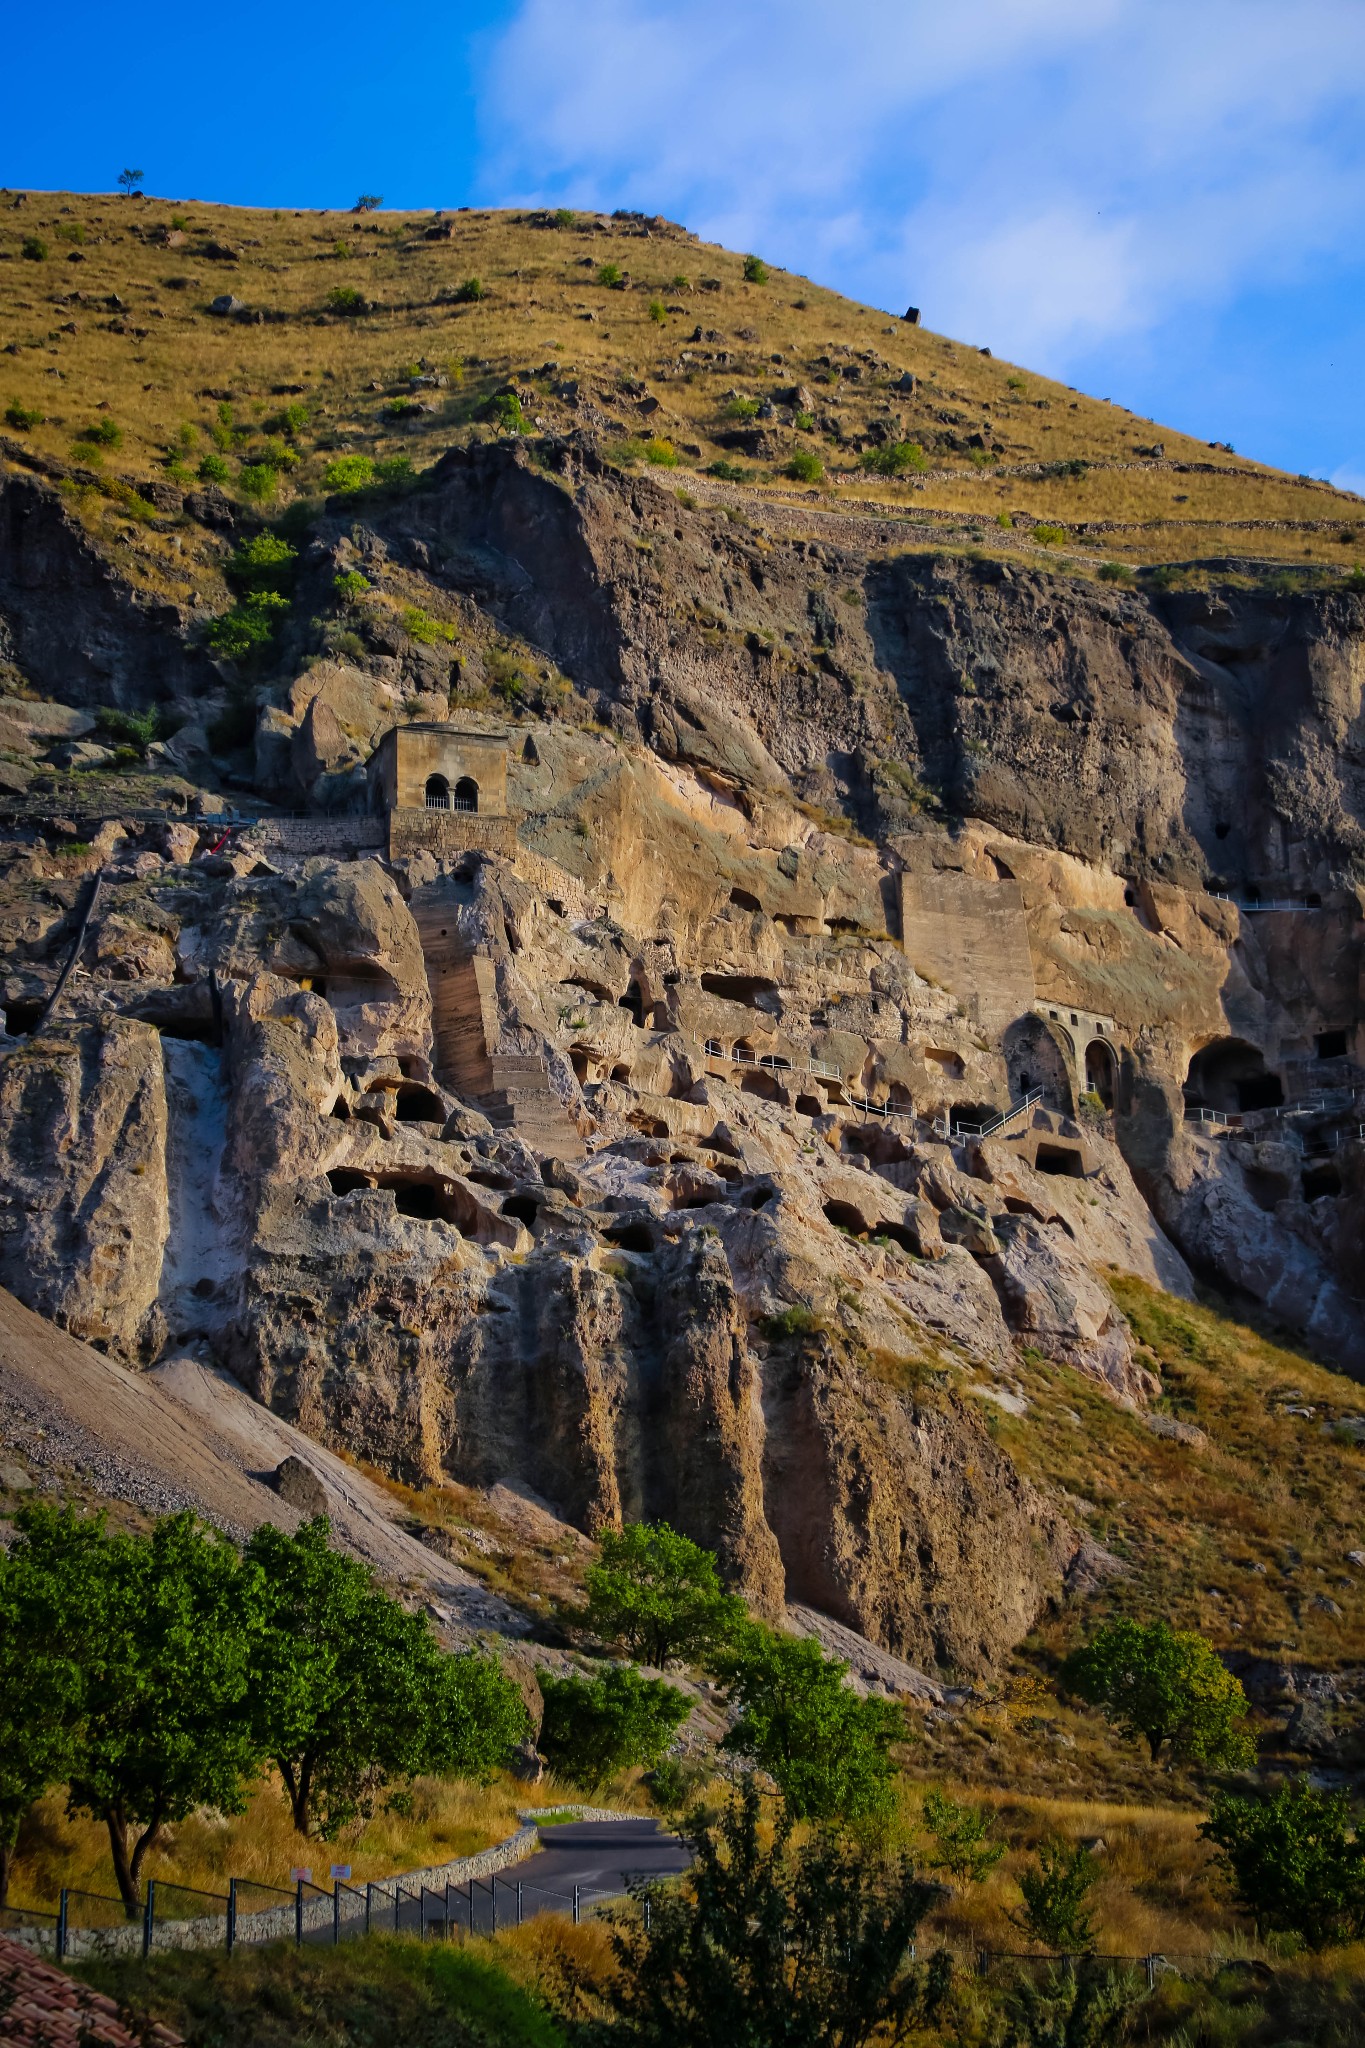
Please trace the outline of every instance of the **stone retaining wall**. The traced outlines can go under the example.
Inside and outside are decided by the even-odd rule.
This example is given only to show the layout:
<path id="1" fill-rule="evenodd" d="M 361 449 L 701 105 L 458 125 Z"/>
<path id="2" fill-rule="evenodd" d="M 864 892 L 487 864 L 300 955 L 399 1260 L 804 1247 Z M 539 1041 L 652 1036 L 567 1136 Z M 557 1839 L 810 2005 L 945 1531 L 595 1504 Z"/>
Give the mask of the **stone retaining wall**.
<path id="1" fill-rule="evenodd" d="M 520 1826 L 510 1837 L 468 1857 L 367 1881 L 370 1890 L 392 1902 L 396 1886 L 413 1889 L 423 1885 L 434 1891 L 489 1877 L 533 1854 L 540 1840 L 537 1820 L 549 1815 L 570 1815 L 579 1821 L 609 1821 L 639 1818 L 630 1812 L 576 1805 L 519 1811 Z M 109 1929 L 71 1929 L 67 1936 L 66 1960 L 142 1953 L 142 1925 L 132 1922 Z M 154 1931 L 152 1949 L 223 1947 L 226 1936 L 225 1914 L 158 1923 Z M 297 1924 L 296 1907 L 293 1902 L 259 1912 L 238 1914 L 238 1941 L 253 1945 L 279 1939 L 294 1939 Z M 331 1896 L 314 1896 L 305 1903 L 302 1920 L 305 1932 L 332 1925 L 333 1907 Z M 47 1926 L 6 1930 L 7 1938 L 35 1949 L 50 1950 L 54 1938 Z"/>

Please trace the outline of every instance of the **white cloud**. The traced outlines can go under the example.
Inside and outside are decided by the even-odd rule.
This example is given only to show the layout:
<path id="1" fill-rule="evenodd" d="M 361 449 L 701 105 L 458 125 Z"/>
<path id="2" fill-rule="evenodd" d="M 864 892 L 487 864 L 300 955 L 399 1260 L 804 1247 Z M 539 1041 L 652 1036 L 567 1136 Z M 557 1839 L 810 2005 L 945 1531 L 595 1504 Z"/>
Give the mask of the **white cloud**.
<path id="1" fill-rule="evenodd" d="M 492 49 L 481 85 L 486 190 L 501 199 L 664 210 L 713 239 L 748 248 L 896 311 L 913 298 L 931 325 L 1057 371 L 1098 343 L 1140 337 L 1186 307 L 1217 307 L 1242 288 L 1284 285 L 1358 242 L 1365 215 L 1365 7 L 1348 0 L 1050 0 L 845 0 L 839 9 L 800 0 L 527 0 Z"/>

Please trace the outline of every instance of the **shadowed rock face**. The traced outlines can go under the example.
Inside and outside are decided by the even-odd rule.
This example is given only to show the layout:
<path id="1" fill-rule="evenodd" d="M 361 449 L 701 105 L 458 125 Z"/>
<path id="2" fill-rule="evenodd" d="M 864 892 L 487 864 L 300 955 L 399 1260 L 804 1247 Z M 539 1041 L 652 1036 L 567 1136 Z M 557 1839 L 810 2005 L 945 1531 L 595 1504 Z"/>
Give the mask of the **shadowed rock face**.
<path id="1" fill-rule="evenodd" d="M 301 555 L 299 599 L 256 733 L 259 777 L 288 803 L 350 804 L 364 752 L 415 689 L 445 709 L 450 648 L 383 651 L 304 668 L 306 621 L 350 551 L 461 608 L 471 633 L 520 635 L 590 696 L 612 733 L 550 719 L 514 726 L 508 791 L 521 823 L 514 857 L 295 858 L 260 839 L 187 866 L 200 844 L 107 824 L 85 866 L 109 859 L 104 897 L 56 1022 L 0 1042 L 0 1281 L 53 1320 L 135 1362 L 199 1347 L 312 1435 L 414 1480 L 518 1481 L 586 1530 L 660 1515 L 711 1544 L 762 1612 L 807 1605 L 909 1657 L 973 1671 L 996 1661 L 1052 1597 L 1080 1541 L 982 1428 L 977 1395 L 1011 1401 L 1022 1347 L 1136 1408 L 1157 1391 L 1103 1282 L 1109 1267 L 1185 1292 L 1189 1260 L 1262 1301 L 1328 1358 L 1365 1372 L 1356 1297 L 1365 1167 L 1350 1131 L 1327 1168 L 1304 1169 L 1290 1120 L 1254 1109 L 1234 1139 L 1186 1127 L 1186 1077 L 1214 1071 L 1305 1096 L 1320 1034 L 1359 1040 L 1359 599 L 1352 595 L 1146 597 L 998 566 L 900 555 L 860 518 L 836 541 L 730 522 L 565 449 L 555 476 L 500 446 L 456 454 L 370 526 L 324 518 Z M 6 483 L 0 586 L 16 660 L 52 696 L 192 699 L 199 675 L 174 622 L 140 609 L 38 485 Z M 56 871 L 29 838 L 13 845 L 0 913 L 0 996 L 18 1035 L 30 1025 L 75 934 L 80 858 Z M 1008 892 L 952 954 L 965 980 L 943 987 L 900 941 L 910 875 L 926 903 Z M 1113 1119 L 1080 1107 L 1071 1010 L 1107 1020 Z M 974 943 L 1009 922 L 1012 1016 L 1003 1027 L 971 980 Z M 1204 893 L 1211 885 L 1321 900 L 1277 923 Z M 949 1122 L 975 1127 L 1035 1084 L 1044 1101 L 1003 1134 L 952 1138 Z M 115 665 L 67 668 L 67 630 Z M 831 806 L 859 819 L 878 843 L 828 828 Z M 71 615 L 36 592 L 49 571 Z"/>

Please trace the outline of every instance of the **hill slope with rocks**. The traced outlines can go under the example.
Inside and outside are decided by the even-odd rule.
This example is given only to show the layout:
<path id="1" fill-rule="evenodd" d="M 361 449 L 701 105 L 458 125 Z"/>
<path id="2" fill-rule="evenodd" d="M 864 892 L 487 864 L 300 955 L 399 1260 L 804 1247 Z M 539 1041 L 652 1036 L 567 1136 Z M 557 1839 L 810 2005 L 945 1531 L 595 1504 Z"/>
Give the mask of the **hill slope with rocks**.
<path id="1" fill-rule="evenodd" d="M 1095 1521 L 1058 1430 L 1122 1443 L 1143 1472 L 1204 1453 L 1166 1358 L 1119 1303 L 1138 1288 L 1189 1302 L 1208 1280 L 1298 1344 L 1343 1462 L 1355 1457 L 1349 1380 L 1365 1372 L 1358 1280 L 1362 1225 L 1362 596 L 1341 522 L 1355 501 L 1164 436 L 1159 456 L 1126 446 L 1136 424 L 967 350 L 647 221 L 478 216 L 325 220 L 32 196 L 0 215 L 14 415 L 0 473 L 0 1284 L 65 1333 L 170 1386 L 225 1370 L 280 1419 L 418 1495 L 507 1488 L 587 1535 L 630 1517 L 664 1518 L 709 1544 L 761 1614 L 793 1606 L 941 1673 L 987 1672 L 1063 1601 L 1103 1599 L 1148 1539 Z M 394 808 L 371 765 L 390 732 L 506 764 L 505 809 Z M 1247 1615 L 1245 1648 L 1323 1642 L 1302 1603 Z M 1350 1580 L 1333 1595 L 1344 1655 L 1362 1623 Z M 972 545 L 973 523 L 1022 496 L 1029 511 Z M 820 446 L 825 473 L 798 490 L 791 453 Z M 913 445 L 899 476 L 861 458 Z M 1138 518 L 1100 518 L 1120 481 Z"/>

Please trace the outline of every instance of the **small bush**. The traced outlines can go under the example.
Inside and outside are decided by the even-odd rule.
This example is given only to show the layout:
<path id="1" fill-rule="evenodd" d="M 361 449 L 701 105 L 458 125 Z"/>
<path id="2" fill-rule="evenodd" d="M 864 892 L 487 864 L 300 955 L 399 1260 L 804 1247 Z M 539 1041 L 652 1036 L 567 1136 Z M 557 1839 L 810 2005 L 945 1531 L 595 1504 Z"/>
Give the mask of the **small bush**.
<path id="1" fill-rule="evenodd" d="M 727 403 L 724 409 L 724 418 L 736 420 L 747 420 L 755 418 L 760 410 L 759 401 L 749 397 L 737 396 Z"/>
<path id="2" fill-rule="evenodd" d="M 893 477 L 912 472 L 921 473 L 927 471 L 930 465 L 921 445 L 916 442 L 902 441 L 882 447 L 866 450 L 860 458 L 860 466 L 865 470 L 878 475 Z"/>
<path id="3" fill-rule="evenodd" d="M 322 481 L 324 489 L 331 494 L 341 494 L 365 489 L 374 482 L 375 466 L 371 457 L 361 454 L 349 454 L 338 457 L 324 469 Z"/>
<path id="4" fill-rule="evenodd" d="M 608 288 L 620 288 L 624 282 L 624 276 L 620 266 L 613 262 L 607 262 L 600 266 L 597 275 L 599 284 Z"/>
<path id="5" fill-rule="evenodd" d="M 1011 375 L 1007 380 L 1007 388 L 1014 391 L 1022 391 L 1026 388 L 1025 379 L 1016 375 Z"/>
<path id="6" fill-rule="evenodd" d="M 652 465 L 668 468 L 678 466 L 679 457 L 669 439 L 656 437 L 647 441 L 645 445 L 645 458 Z"/>
<path id="7" fill-rule="evenodd" d="M 723 480 L 737 482 L 745 482 L 750 480 L 752 472 L 726 459 L 722 458 L 708 465 L 707 473 Z"/>
<path id="8" fill-rule="evenodd" d="M 484 300 L 488 295 L 487 289 L 478 277 L 469 277 L 457 287 L 453 296 L 456 303 L 474 303 Z"/>
<path id="9" fill-rule="evenodd" d="M 456 642 L 458 636 L 456 628 L 447 622 L 437 619 L 417 606 L 408 606 L 401 612 L 401 623 L 409 638 L 420 644 L 427 645 Z"/>
<path id="10" fill-rule="evenodd" d="M 327 293 L 326 302 L 327 307 L 331 312 L 349 316 L 357 315 L 366 311 L 366 302 L 364 296 L 355 286 L 336 286 Z"/>
<path id="11" fill-rule="evenodd" d="M 674 291 L 681 291 L 690 290 L 690 280 L 685 274 L 677 273 L 669 281 L 667 289 Z"/>
<path id="12" fill-rule="evenodd" d="M 490 416 L 504 433 L 520 434 L 525 430 L 526 420 L 519 396 L 515 391 L 505 391 L 495 395 L 490 402 L 489 409 Z"/>
<path id="13" fill-rule="evenodd" d="M 604 443 L 602 451 L 607 460 L 621 466 L 631 466 L 645 459 L 647 443 L 642 437 L 629 437 Z"/>
<path id="14" fill-rule="evenodd" d="M 266 590 L 251 593 L 241 602 L 211 622 L 205 636 L 208 645 L 217 654 L 233 661 L 244 661 L 270 645 L 281 619 L 280 615 L 288 610 L 289 600 L 278 592 Z"/>
<path id="15" fill-rule="evenodd" d="M 785 466 L 785 474 L 791 479 L 808 483 L 819 483 L 824 477 L 824 466 L 819 457 L 809 450 L 798 450 L 793 453 Z"/>
<path id="16" fill-rule="evenodd" d="M 806 411 L 798 411 L 794 416 L 794 424 L 797 430 L 804 432 L 813 431 L 816 423 L 813 413 Z"/>
<path id="17" fill-rule="evenodd" d="M 227 482 L 230 476 L 230 465 L 222 454 L 207 454 L 199 464 L 197 474 L 201 482 L 220 485 Z"/>
<path id="18" fill-rule="evenodd" d="M 411 458 L 405 454 L 396 454 L 376 460 L 374 467 L 375 481 L 384 484 L 392 484 L 400 482 L 413 475 Z"/>
<path id="19" fill-rule="evenodd" d="M 1005 510 L 997 514 L 996 521 L 997 525 L 1006 530 L 1013 530 L 1014 521 L 1011 515 Z"/>
<path id="20" fill-rule="evenodd" d="M 277 534 L 267 531 L 254 536 L 237 550 L 224 567 L 228 581 L 245 592 L 284 591 L 292 588 L 297 569 L 297 550 Z"/>
<path id="21" fill-rule="evenodd" d="M 267 432 L 285 434 L 294 438 L 307 424 L 310 416 L 308 406 L 297 401 L 285 407 L 265 423 Z"/>
<path id="22" fill-rule="evenodd" d="M 764 286 L 769 280 L 769 271 L 760 258 L 753 254 L 745 256 L 743 267 L 743 276 L 746 282 Z"/>
<path id="23" fill-rule="evenodd" d="M 64 242 L 83 246 L 86 238 L 85 228 L 81 222 L 65 222 L 58 225 L 56 230 L 57 238 Z"/>
<path id="24" fill-rule="evenodd" d="M 683 508 L 688 510 L 695 509 L 698 501 L 693 493 L 680 487 L 675 493 L 677 501 Z"/>
<path id="25" fill-rule="evenodd" d="M 123 436 L 122 431 L 111 417 L 106 416 L 82 430 L 78 438 L 79 442 L 105 449 L 115 450 L 122 446 Z"/>
<path id="26" fill-rule="evenodd" d="M 822 1320 L 811 1308 L 802 1304 L 794 1304 L 776 1314 L 763 1318 L 760 1325 L 763 1335 L 772 1341 L 779 1341 L 816 1333 L 824 1327 Z"/>
<path id="27" fill-rule="evenodd" d="M 1046 546 L 1061 546 L 1066 544 L 1068 537 L 1067 529 L 1059 525 L 1041 523 L 1035 525 L 1032 530 L 1032 537 L 1036 544 Z"/>
<path id="28" fill-rule="evenodd" d="M 1017 1926 L 1042 1948 L 1069 1954 L 1089 1953 L 1095 1946 L 1096 1936 L 1086 1910 L 1087 1898 L 1100 1873 L 1094 1858 L 1081 1844 L 1069 1848 L 1056 1840 L 1043 1843 L 1032 1868 L 1023 1872 L 1018 1880 L 1023 1901 L 1022 1910 L 1011 1916 Z"/>
<path id="29" fill-rule="evenodd" d="M 1124 584 L 1133 582 L 1134 576 L 1133 571 L 1128 565 L 1116 562 L 1105 562 L 1099 567 L 1098 574 L 1100 580 L 1109 583 Z"/>
<path id="30" fill-rule="evenodd" d="M 242 465 L 237 481 L 240 494 L 250 502 L 261 504 L 273 502 L 277 491 L 279 472 L 271 463 L 259 462 Z"/>
<path id="31" fill-rule="evenodd" d="M 15 399 L 8 404 L 5 414 L 6 422 L 10 427 L 20 431 L 25 431 L 44 423 L 45 415 L 36 408 L 28 408 Z"/>
<path id="32" fill-rule="evenodd" d="M 666 308 L 662 300 L 655 298 L 650 301 L 647 309 L 650 321 L 657 325 L 662 325 L 666 323 L 667 315 Z"/>
<path id="33" fill-rule="evenodd" d="M 577 216 L 572 210 L 566 207 L 559 207 L 553 214 L 554 225 L 560 229 L 570 229 L 577 225 Z"/>
<path id="34" fill-rule="evenodd" d="M 369 581 L 361 572 L 354 570 L 336 575 L 333 580 L 333 591 L 343 603 L 352 603 L 371 588 Z"/>
<path id="35" fill-rule="evenodd" d="M 40 236 L 31 235 L 24 238 L 21 247 L 21 254 L 24 259 L 35 261 L 45 261 L 49 254 L 48 245 Z"/>

